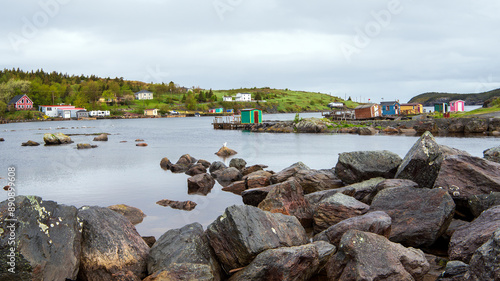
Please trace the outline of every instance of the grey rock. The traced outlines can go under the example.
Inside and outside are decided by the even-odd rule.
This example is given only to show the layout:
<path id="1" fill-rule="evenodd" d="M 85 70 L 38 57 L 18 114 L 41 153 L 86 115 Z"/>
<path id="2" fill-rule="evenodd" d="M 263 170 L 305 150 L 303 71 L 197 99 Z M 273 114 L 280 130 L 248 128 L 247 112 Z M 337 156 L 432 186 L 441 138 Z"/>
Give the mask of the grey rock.
<path id="1" fill-rule="evenodd" d="M 147 261 L 148 272 L 153 275 L 157 275 L 176 272 L 176 276 L 182 280 L 188 279 L 205 280 L 221 280 L 221 269 L 217 261 L 215 254 L 211 248 L 202 226 L 198 223 L 193 223 L 178 229 L 169 230 L 158 239 L 151 249 Z M 186 269 L 182 274 L 177 270 L 180 268 Z"/>
<path id="2" fill-rule="evenodd" d="M 335 172 L 342 181 L 347 184 L 351 184 L 377 177 L 390 178 L 394 178 L 397 170 L 402 161 L 400 156 L 392 152 L 384 150 L 385 151 L 361 151 L 340 153 L 335 169 Z"/>
<path id="3" fill-rule="evenodd" d="M 195 194 L 206 195 L 211 192 L 211 191 L 215 184 L 215 181 L 210 174 L 206 173 L 204 174 L 199 174 L 191 177 L 187 179 L 188 187 L 188 194 Z"/>
<path id="4" fill-rule="evenodd" d="M 224 187 L 227 186 L 233 182 L 238 181 L 242 179 L 242 175 L 240 171 L 237 169 L 233 167 L 228 167 L 230 168 L 222 169 L 218 170 L 212 173 L 212 176 L 216 179 L 218 183 Z"/>
<path id="5" fill-rule="evenodd" d="M 76 279 L 80 262 L 82 229 L 77 217 L 77 209 L 72 206 L 61 205 L 51 201 L 43 201 L 41 197 L 31 196 L 16 196 L 14 201 L 6 200 L 0 203 L 0 280 L 55 280 Z M 10 264 L 11 256 L 14 252 L 14 264 Z M 14 268 L 15 275 L 8 271 L 9 268 Z M 14 232 L 15 240 L 9 239 Z M 15 245 L 10 242 L 15 241 Z M 11 248 L 15 249 L 12 253 Z"/>
<path id="6" fill-rule="evenodd" d="M 336 188 L 342 187 L 344 185 L 340 179 L 338 178 L 333 169 L 324 169 L 320 170 L 308 169 L 302 169 L 297 171 L 293 177 L 299 182 L 303 189 L 305 194 L 313 193 L 314 192 Z"/>
<path id="7" fill-rule="evenodd" d="M 240 158 L 234 158 L 230 160 L 229 167 L 233 167 L 236 168 L 241 171 L 246 165 L 247 164 L 245 160 Z"/>
<path id="8" fill-rule="evenodd" d="M 108 134 L 104 133 L 102 134 L 101 134 L 93 139 L 93 141 L 108 141 Z"/>
<path id="9" fill-rule="evenodd" d="M 469 207 L 474 217 L 478 217 L 482 212 L 492 207 L 500 205 L 500 192 L 492 192 L 488 194 L 474 195 L 472 195 L 468 200 Z"/>
<path id="10" fill-rule="evenodd" d="M 465 274 L 465 278 L 472 281 L 495 280 L 500 280 L 500 227 L 493 234 L 488 241 L 476 250 L 470 261 L 469 268 L 468 272 Z"/>
<path id="11" fill-rule="evenodd" d="M 240 206 L 235 205 L 227 208 L 222 216 L 220 216 L 211 224 L 207 228 L 206 233 L 209 239 L 211 245 L 226 272 L 238 268 L 246 266 L 260 253 L 268 249 L 283 247 L 299 246 L 307 243 L 308 239 L 304 229 L 295 217 L 281 214 L 275 214 L 263 211 L 255 207 L 246 205 Z"/>
<path id="12" fill-rule="evenodd" d="M 496 147 L 494 147 L 483 151 L 483 155 L 485 159 L 495 162 L 500 163 L 500 146 Z"/>
<path id="13" fill-rule="evenodd" d="M 362 215 L 369 211 L 370 207 L 352 197 L 339 193 L 336 194 L 324 199 L 317 204 L 313 206 L 314 210 L 313 220 L 314 218 L 314 232 L 318 233 L 343 220 L 353 217 Z"/>
<path id="14" fill-rule="evenodd" d="M 78 212 L 78 217 L 83 224 L 81 262 L 78 277 L 79 280 L 119 280 L 120 276 L 130 278 L 137 280 L 146 277 L 146 261 L 149 251 L 149 247 L 138 233 L 130 221 L 123 216 L 107 208 L 97 207 L 82 207 Z"/>
<path id="15" fill-rule="evenodd" d="M 212 174 L 216 171 L 223 169 L 226 169 L 227 167 L 223 162 L 219 161 L 216 161 L 212 163 L 209 168 L 209 172 Z"/>

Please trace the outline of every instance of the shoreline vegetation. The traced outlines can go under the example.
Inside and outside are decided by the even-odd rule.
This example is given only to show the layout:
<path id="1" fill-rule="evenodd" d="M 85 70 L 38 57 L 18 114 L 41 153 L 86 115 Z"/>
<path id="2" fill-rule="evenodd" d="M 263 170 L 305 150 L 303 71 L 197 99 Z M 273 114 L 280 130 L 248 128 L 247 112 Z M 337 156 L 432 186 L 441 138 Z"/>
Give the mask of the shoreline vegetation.
<path id="1" fill-rule="evenodd" d="M 171 81 L 167 83 L 148 83 L 126 80 L 122 77 L 110 78 L 101 78 L 94 75 L 86 76 L 69 75 L 56 72 L 46 72 L 42 69 L 34 71 L 24 71 L 19 69 L 5 70 L 0 70 L 0 123 L 40 120 L 62 120 L 58 118 L 48 118 L 37 110 L 17 111 L 7 104 L 16 95 L 27 94 L 32 101 L 35 109 L 42 105 L 70 104 L 88 111 L 97 110 L 110 111 L 110 118 L 135 118 L 144 117 L 144 110 L 153 108 L 157 109 L 161 117 L 170 116 L 173 111 L 189 116 L 198 113 L 202 115 L 209 115 L 209 109 L 218 108 L 229 109 L 236 113 L 240 110 L 246 108 L 255 108 L 260 110 L 264 113 L 284 113 L 325 112 L 330 111 L 328 104 L 332 102 L 343 102 L 348 109 L 352 109 L 361 103 L 352 100 L 350 96 L 339 97 L 321 93 L 261 87 L 220 90 L 205 89 L 195 86 L 189 88 L 181 86 Z M 464 94 L 428 93 L 414 97 L 410 101 L 418 101 L 424 105 L 433 102 L 445 102 L 452 98 L 458 98 L 463 97 L 467 105 L 483 104 L 484 108 L 470 112 L 460 113 L 453 113 L 451 117 L 463 117 L 477 114 L 500 111 L 500 89 L 476 94 Z M 247 102 L 223 101 L 224 96 L 234 96 L 238 93 L 251 93 L 253 102 Z M 153 92 L 153 100 L 136 100 L 133 94 L 142 90 Z M 443 117 L 436 114 L 434 118 Z"/>
<path id="2" fill-rule="evenodd" d="M 484 151 L 484 158 L 475 157 L 464 151 L 438 144 L 430 132 L 424 132 L 403 157 L 389 151 L 358 151 L 341 153 L 335 167 L 316 170 L 299 161 L 278 172 L 267 170 L 264 164 L 249 164 L 242 158 L 232 158 L 228 167 L 221 161 L 210 162 L 185 154 L 174 164 L 166 156 L 160 160 L 160 168 L 169 173 L 186 173 L 189 194 L 208 195 L 217 181 L 227 191 L 242 197 L 243 204 L 229 206 L 205 228 L 200 223 L 191 223 L 177 229 L 168 230 L 160 237 L 141 237 L 134 226 L 147 214 L 130 206 L 118 205 L 108 207 L 88 206 L 77 208 L 34 196 L 15 196 L 0 203 L 0 252 L 0 263 L 13 265 L 17 273 L 0 271 L 0 280 L 147 280 L 359 280 L 493 280 L 491 274 L 500 270 L 497 258 L 500 251 L 500 146 Z M 183 206 L 190 202 L 174 202 L 167 199 L 167 205 L 179 203 L 186 213 L 197 206 Z M 10 247 L 8 231 L 13 231 L 16 243 Z M 8 218 L 16 219 L 12 224 Z"/>

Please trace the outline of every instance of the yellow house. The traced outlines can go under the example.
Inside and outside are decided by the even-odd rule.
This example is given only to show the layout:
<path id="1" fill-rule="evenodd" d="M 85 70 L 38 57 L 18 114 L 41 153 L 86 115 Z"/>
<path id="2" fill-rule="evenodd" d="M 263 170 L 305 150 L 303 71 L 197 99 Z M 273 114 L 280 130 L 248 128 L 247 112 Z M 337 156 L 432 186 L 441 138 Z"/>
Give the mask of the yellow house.
<path id="1" fill-rule="evenodd" d="M 158 116 L 158 109 L 145 109 L 144 111 L 144 115 L 147 116 Z"/>
<path id="2" fill-rule="evenodd" d="M 400 107 L 401 113 L 405 115 L 418 114 L 424 113 L 423 112 L 423 106 L 422 104 L 414 103 L 407 103 L 405 104 L 401 104 Z"/>
<path id="3" fill-rule="evenodd" d="M 100 99 L 99 97 L 99 102 L 104 103 L 110 103 L 115 102 L 115 103 L 117 102 L 117 98 L 115 97 L 111 98 L 107 98 L 101 97 Z"/>

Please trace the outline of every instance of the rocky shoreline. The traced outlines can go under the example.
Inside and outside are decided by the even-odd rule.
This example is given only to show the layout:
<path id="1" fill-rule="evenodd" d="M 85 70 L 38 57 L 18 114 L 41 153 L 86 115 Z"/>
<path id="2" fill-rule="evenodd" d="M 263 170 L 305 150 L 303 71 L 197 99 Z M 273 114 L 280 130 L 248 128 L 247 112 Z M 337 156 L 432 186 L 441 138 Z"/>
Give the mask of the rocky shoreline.
<path id="1" fill-rule="evenodd" d="M 495 136 L 500 136 L 500 118 L 469 117 L 471 118 L 452 118 L 430 119 L 404 120 L 381 120 L 359 121 L 352 120 L 346 121 L 329 121 L 324 119 L 312 118 L 301 119 L 299 122 L 289 121 L 268 121 L 258 124 L 249 124 L 244 126 L 243 130 L 255 132 L 288 133 L 345 133 L 365 135 L 384 134 L 420 135 L 427 131 L 431 132 L 435 135 L 455 135 L 462 136 L 466 135 L 476 136 L 480 135 Z"/>
<path id="2" fill-rule="evenodd" d="M 341 153 L 335 168 L 314 170 L 299 162 L 277 172 L 267 170 L 263 164 L 248 165 L 244 159 L 233 158 L 228 167 L 220 161 L 211 163 L 185 154 L 175 164 L 165 157 L 159 163 L 163 169 L 188 175 L 189 194 L 209 194 L 216 181 L 223 185 L 223 190 L 241 195 L 244 205 L 230 206 L 205 229 L 198 222 L 168 231 L 156 240 L 139 236 L 130 218 L 137 217 L 139 223 L 144 215 L 139 210 L 129 211 L 129 206 L 119 205 L 108 208 L 93 206 L 78 208 L 60 204 L 34 196 L 17 196 L 0 203 L 0 280 L 312 280 L 499 280 L 500 276 L 500 147 L 486 150 L 483 158 L 470 156 L 467 152 L 437 144 L 431 132 L 425 132 L 403 158 L 389 151 L 358 151 Z M 183 202 L 179 205 L 167 199 L 164 205 L 188 210 L 196 207 Z M 9 271 L 12 264 L 16 273 Z"/>

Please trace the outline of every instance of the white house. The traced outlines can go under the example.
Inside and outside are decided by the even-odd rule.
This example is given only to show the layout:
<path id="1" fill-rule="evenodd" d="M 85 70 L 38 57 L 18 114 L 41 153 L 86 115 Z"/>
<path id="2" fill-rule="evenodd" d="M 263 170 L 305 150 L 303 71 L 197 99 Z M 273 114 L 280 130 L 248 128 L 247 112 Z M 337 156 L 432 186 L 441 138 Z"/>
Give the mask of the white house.
<path id="1" fill-rule="evenodd" d="M 135 99 L 140 100 L 149 100 L 153 99 L 153 93 L 149 91 L 145 90 L 142 90 L 134 94 L 135 98 Z"/>
<path id="2" fill-rule="evenodd" d="M 44 106 L 39 106 L 39 110 L 49 117 L 60 117 L 68 119 L 71 118 L 77 118 L 77 112 L 80 111 L 86 111 L 86 109 L 82 108 L 75 108 L 75 106 L 69 105 L 42 105 Z"/>
<path id="3" fill-rule="evenodd" d="M 229 102 L 233 101 L 233 98 L 230 96 L 223 96 L 223 101 L 225 101 Z"/>
<path id="4" fill-rule="evenodd" d="M 242 102 L 250 102 L 251 100 L 251 94 L 249 93 L 238 93 L 235 98 L 235 101 Z"/>

